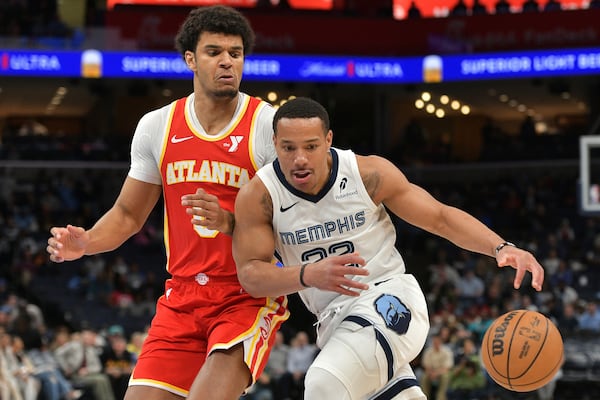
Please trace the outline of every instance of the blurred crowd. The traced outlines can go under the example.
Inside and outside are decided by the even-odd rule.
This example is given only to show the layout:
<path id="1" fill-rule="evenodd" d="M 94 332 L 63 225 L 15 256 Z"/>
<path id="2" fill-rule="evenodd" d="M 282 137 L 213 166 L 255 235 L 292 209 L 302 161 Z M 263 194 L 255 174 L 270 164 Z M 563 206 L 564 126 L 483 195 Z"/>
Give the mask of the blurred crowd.
<path id="1" fill-rule="evenodd" d="M 116 397 L 121 389 L 106 360 L 107 351 L 115 346 L 123 348 L 123 341 L 115 341 L 109 330 L 120 333 L 130 347 L 134 347 L 154 311 L 154 302 L 162 292 L 164 265 L 160 210 L 156 210 L 146 226 L 120 250 L 61 265 L 50 263 L 44 250 L 50 226 L 71 223 L 89 227 L 114 201 L 126 169 L 46 168 L 18 169 L 9 166 L 2 169 L 0 176 L 0 324 L 7 361 L 1 364 L 2 390 L 8 390 L 2 399 L 31 399 L 36 390 L 47 399 L 95 396 L 96 390 L 80 374 L 81 366 L 68 366 L 59 357 L 59 349 L 68 341 L 73 346 L 93 345 L 100 360 L 94 370 L 104 386 L 109 381 Z M 527 279 L 519 291 L 512 289 L 513 272 L 509 269 L 498 269 L 491 258 L 464 251 L 397 220 L 397 245 L 406 260 L 408 272 L 418 277 L 428 298 L 431 321 L 431 336 L 422 354 L 413 364 L 425 388 L 430 366 L 426 356 L 429 350 L 443 345 L 450 350 L 444 369 L 445 379 L 435 378 L 430 390 L 443 390 L 447 399 L 462 399 L 466 390 L 475 399 L 512 398 L 490 381 L 477 361 L 481 337 L 493 319 L 509 309 L 535 309 L 554 320 L 564 338 L 595 337 L 600 333 L 599 289 L 600 239 L 600 216 L 582 216 L 577 211 L 576 174 L 557 174 L 541 171 L 504 176 L 491 175 L 480 181 L 461 179 L 460 174 L 433 182 L 418 182 L 440 200 L 467 210 L 520 246 L 533 252 L 546 268 L 545 289 L 539 293 L 530 289 Z M 301 399 L 303 376 L 317 350 L 314 345 L 312 319 L 294 311 L 291 318 L 283 327 L 279 344 L 273 352 L 272 361 L 257 386 L 245 396 L 249 400 Z M 48 358 L 56 368 L 47 373 L 63 375 L 59 398 L 49 392 L 34 362 L 38 356 Z M 30 359 L 34 366 L 27 374 L 20 363 L 10 359 Z"/>
<path id="2" fill-rule="evenodd" d="M 62 325 L 49 329 L 39 308 L 14 294 L 9 294 L 0 309 L 0 395 L 3 400 L 111 400 L 123 398 L 131 372 L 136 362 L 140 347 L 145 337 L 145 331 L 136 331 L 127 336 L 121 325 L 112 325 L 108 329 L 100 331 L 87 327 L 77 330 Z"/>

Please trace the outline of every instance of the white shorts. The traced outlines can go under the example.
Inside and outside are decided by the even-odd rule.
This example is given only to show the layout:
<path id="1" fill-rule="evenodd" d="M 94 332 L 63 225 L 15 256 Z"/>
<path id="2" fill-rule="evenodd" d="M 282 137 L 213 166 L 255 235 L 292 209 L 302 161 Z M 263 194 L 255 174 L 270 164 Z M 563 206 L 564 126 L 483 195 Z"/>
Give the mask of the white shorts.
<path id="1" fill-rule="evenodd" d="M 411 274 L 405 274 L 371 285 L 370 289 L 339 310 L 329 323 L 325 326 L 320 346 L 321 350 L 311 367 L 324 369 L 336 377 L 351 395 L 351 399 L 364 399 L 374 396 L 384 388 L 389 394 L 384 398 L 396 398 L 389 395 L 390 391 L 410 389 L 418 384 L 409 363 L 419 355 L 426 341 L 429 329 L 429 320 L 426 299 L 416 279 Z"/>

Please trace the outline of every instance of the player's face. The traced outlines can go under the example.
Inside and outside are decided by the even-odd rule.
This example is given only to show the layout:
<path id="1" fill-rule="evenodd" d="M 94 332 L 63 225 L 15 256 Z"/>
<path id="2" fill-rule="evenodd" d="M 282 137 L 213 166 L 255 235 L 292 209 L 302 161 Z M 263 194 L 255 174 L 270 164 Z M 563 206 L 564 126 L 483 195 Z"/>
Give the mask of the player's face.
<path id="1" fill-rule="evenodd" d="M 242 78 L 244 62 L 244 51 L 242 39 L 240 36 L 217 33 L 203 32 L 200 36 L 195 53 L 185 52 L 185 59 L 188 66 L 194 73 L 195 86 L 204 94 L 211 97 L 224 98 L 233 98 L 238 94 L 240 83 Z"/>
<path id="2" fill-rule="evenodd" d="M 329 177 L 331 166 L 331 159 L 329 151 L 332 141 L 332 131 L 324 132 L 322 121 L 316 118 L 283 118 L 277 122 L 277 131 L 274 142 L 281 168 L 287 181 L 296 189 L 308 194 L 317 194 L 326 183 Z"/>

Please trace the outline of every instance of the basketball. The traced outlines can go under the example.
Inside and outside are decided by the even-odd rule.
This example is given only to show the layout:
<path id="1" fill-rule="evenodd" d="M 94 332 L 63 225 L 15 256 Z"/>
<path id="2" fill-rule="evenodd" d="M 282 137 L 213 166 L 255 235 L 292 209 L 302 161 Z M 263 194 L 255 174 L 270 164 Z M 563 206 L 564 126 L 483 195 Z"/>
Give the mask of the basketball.
<path id="1" fill-rule="evenodd" d="M 546 317 L 542 313 L 526 310 L 513 310 L 499 317 L 493 322 L 484 334 L 481 350 L 481 355 L 484 366 L 491 378 L 502 387 L 517 392 L 526 392 L 536 390 L 551 381 L 563 363 L 564 350 L 562 338 L 556 326 Z"/>

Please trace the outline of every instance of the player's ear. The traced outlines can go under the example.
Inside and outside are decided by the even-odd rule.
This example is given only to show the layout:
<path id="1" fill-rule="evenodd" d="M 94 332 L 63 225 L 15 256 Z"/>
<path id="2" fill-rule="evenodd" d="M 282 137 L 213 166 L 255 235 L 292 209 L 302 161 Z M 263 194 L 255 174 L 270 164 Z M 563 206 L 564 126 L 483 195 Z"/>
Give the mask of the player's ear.
<path id="1" fill-rule="evenodd" d="M 195 69 L 196 64 L 195 57 L 194 53 L 188 50 L 189 51 L 185 51 L 184 56 L 184 57 L 186 64 L 190 70 L 194 71 Z"/>
<path id="2" fill-rule="evenodd" d="M 332 143 L 333 133 L 331 129 L 327 132 L 325 139 L 328 146 L 329 147 L 331 147 Z"/>

